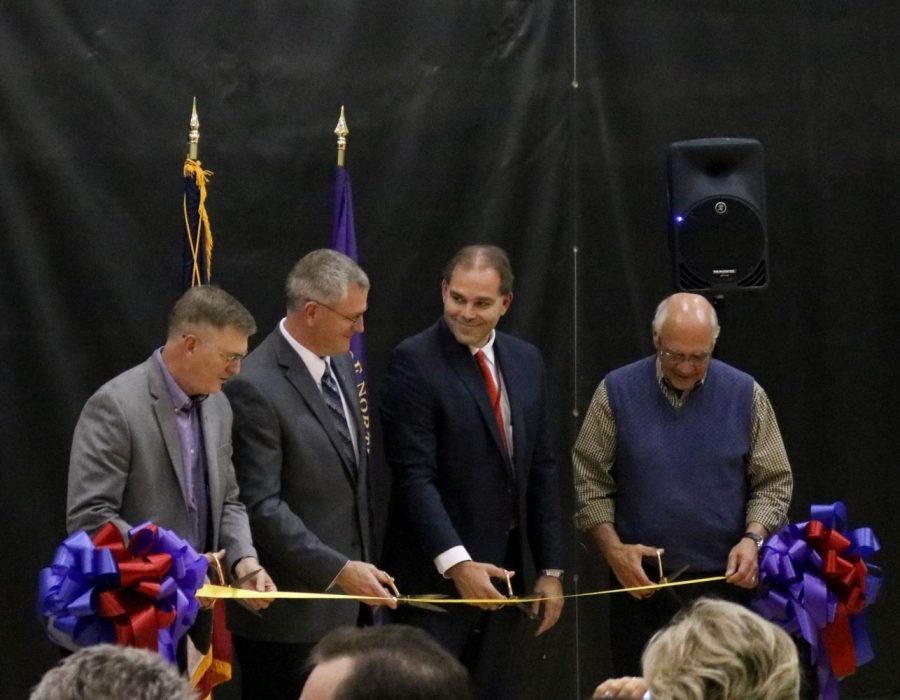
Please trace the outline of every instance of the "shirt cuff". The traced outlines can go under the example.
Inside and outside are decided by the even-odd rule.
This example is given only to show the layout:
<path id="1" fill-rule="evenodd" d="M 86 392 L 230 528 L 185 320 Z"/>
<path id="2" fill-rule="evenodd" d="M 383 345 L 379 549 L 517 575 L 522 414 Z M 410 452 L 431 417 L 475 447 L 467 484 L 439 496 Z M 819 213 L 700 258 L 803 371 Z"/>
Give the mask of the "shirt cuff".
<path id="1" fill-rule="evenodd" d="M 471 561 L 472 559 L 465 547 L 460 544 L 449 549 L 435 557 L 433 561 L 439 573 L 447 579 L 446 571 L 456 564 L 465 561 Z"/>

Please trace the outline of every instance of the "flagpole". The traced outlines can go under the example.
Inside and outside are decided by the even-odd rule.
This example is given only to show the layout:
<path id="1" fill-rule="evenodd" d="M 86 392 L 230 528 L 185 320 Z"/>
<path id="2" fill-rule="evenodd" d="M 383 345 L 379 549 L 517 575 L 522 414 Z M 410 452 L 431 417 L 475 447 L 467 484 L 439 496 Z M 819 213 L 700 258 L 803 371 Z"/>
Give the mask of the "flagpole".
<path id="1" fill-rule="evenodd" d="M 338 122 L 334 132 L 337 137 L 337 167 L 344 167 L 345 155 L 347 140 L 349 133 L 344 112 L 344 106 L 342 105 Z"/>
<path id="2" fill-rule="evenodd" d="M 209 283 L 211 279 L 213 242 L 213 236 L 208 214 L 206 209 L 207 183 L 212 172 L 203 170 L 198 157 L 199 128 L 200 124 L 197 112 L 196 97 L 194 95 L 188 134 L 188 153 L 185 160 L 183 171 L 185 190 L 183 205 L 186 239 L 184 251 L 182 289 Z"/>
<path id="3" fill-rule="evenodd" d="M 189 139 L 189 150 L 188 159 L 197 161 L 198 156 L 199 127 L 200 125 L 196 107 L 196 95 L 193 99 L 192 113 L 189 124 L 188 141 Z"/>

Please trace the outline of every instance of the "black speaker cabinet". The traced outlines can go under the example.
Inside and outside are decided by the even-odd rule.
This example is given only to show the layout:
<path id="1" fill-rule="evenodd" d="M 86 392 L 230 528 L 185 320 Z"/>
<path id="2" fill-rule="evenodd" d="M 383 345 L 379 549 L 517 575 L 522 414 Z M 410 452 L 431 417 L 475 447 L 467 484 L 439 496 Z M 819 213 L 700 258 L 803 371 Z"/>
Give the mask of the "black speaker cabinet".
<path id="1" fill-rule="evenodd" d="M 761 291 L 769 285 L 768 254 L 762 144 L 758 140 L 731 138 L 709 138 L 671 143 L 667 150 L 670 242 L 674 266 L 675 287 L 681 291 L 722 293 L 732 291 Z"/>

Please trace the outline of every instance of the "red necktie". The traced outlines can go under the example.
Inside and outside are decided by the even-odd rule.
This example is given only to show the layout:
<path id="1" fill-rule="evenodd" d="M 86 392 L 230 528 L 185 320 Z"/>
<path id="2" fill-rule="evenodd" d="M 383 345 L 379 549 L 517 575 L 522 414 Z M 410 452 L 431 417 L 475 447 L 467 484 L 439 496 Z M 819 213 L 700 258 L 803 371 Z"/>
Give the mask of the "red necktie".
<path id="1" fill-rule="evenodd" d="M 507 439 L 500 402 L 500 393 L 494 379 L 494 377 L 487 359 L 483 352 L 480 350 L 474 354 L 486 384 L 490 400 L 493 408 L 503 447 L 506 454 L 509 455 Z"/>

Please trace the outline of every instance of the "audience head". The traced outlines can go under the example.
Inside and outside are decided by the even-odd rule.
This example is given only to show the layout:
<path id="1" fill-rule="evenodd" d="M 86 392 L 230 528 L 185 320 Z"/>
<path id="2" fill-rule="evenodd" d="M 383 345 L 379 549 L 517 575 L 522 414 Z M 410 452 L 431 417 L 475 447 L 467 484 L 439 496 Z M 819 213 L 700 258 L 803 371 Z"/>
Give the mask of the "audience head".
<path id="1" fill-rule="evenodd" d="M 339 628 L 326 635 L 315 647 L 310 658 L 313 668 L 302 693 L 301 700 L 471 700 L 473 696 L 466 669 L 423 630 L 403 625 L 391 625 L 382 627 L 358 628 Z"/>
<path id="2" fill-rule="evenodd" d="M 783 630 L 740 605 L 716 599 L 699 599 L 654 636 L 649 643 L 642 658 L 643 672 L 653 700 L 797 700 L 801 682 L 796 646 Z"/>
<path id="3" fill-rule="evenodd" d="M 30 700 L 196 700 L 196 696 L 186 678 L 179 675 L 176 667 L 152 651 L 130 647 L 103 644 L 84 648 L 67 657 L 46 673 L 30 695 Z"/>

